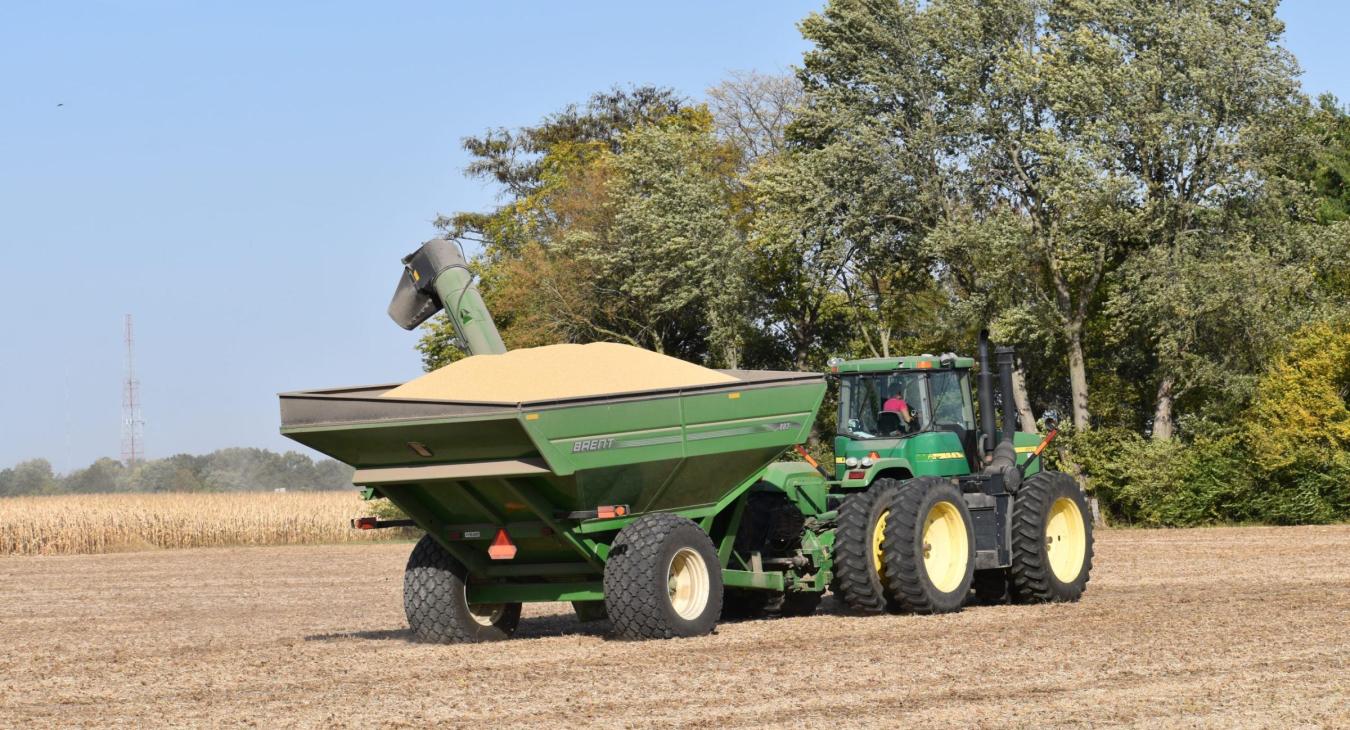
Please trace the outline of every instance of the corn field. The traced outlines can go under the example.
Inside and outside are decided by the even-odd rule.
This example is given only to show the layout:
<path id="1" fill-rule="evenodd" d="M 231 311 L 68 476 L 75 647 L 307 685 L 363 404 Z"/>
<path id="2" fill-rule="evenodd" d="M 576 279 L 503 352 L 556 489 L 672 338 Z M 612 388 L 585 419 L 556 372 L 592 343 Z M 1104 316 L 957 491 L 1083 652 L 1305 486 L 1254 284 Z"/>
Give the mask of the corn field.
<path id="1" fill-rule="evenodd" d="M 350 518 L 370 514 L 369 506 L 352 491 L 279 493 L 263 492 L 65 495 L 0 498 L 0 555 L 40 555 L 79 554 L 200 547 L 333 543 L 406 539 L 411 530 L 352 530 Z"/>

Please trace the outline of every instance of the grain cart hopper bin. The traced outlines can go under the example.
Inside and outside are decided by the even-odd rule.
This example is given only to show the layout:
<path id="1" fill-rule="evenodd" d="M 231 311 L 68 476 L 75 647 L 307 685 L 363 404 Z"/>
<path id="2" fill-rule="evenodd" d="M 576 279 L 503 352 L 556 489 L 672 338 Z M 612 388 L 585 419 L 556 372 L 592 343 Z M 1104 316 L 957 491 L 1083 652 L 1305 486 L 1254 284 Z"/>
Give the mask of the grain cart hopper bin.
<path id="1" fill-rule="evenodd" d="M 381 397 L 398 384 L 281 393 L 282 434 L 356 468 L 354 483 L 400 507 L 426 534 L 414 550 L 405 573 L 405 608 L 414 633 L 423 640 L 454 642 L 504 638 L 514 630 L 523 601 L 573 601 L 580 615 L 606 609 L 619 636 L 648 639 L 709 633 L 720 614 L 724 586 L 783 588 L 782 577 L 732 566 L 730 555 L 743 496 L 784 451 L 807 440 L 826 388 L 820 373 L 726 370 L 714 384 L 523 401 L 480 401 Z M 492 357 L 506 351 L 457 248 L 438 238 L 409 256 L 389 314 L 410 330 L 444 307 L 464 347 L 476 356 Z"/>

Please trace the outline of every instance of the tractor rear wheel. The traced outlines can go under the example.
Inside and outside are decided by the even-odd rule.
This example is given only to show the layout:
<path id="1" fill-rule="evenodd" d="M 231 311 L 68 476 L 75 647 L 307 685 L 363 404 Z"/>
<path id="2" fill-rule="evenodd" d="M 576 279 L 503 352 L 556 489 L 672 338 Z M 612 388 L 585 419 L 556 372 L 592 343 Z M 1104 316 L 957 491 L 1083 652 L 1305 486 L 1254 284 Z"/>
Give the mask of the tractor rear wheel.
<path id="1" fill-rule="evenodd" d="M 712 632 L 721 613 L 723 597 L 722 572 L 715 548 L 709 536 L 694 522 L 670 513 L 651 513 L 640 517 L 619 532 L 613 543 L 604 569 L 603 584 L 606 609 L 617 637 L 628 639 L 653 639 L 702 636 Z"/>
<path id="2" fill-rule="evenodd" d="M 430 535 L 424 535 L 416 545 L 407 563 L 404 576 L 404 605 L 406 617 L 417 641 L 433 643 L 468 643 L 508 639 L 519 623 L 521 603 L 485 604 L 470 604 L 467 599 L 468 574 L 466 568 Z"/>
<path id="3" fill-rule="evenodd" d="M 947 480 L 935 477 L 924 477 L 912 481 L 892 495 L 889 516 L 885 526 L 885 551 L 886 575 L 890 596 L 902 610 L 924 614 L 959 612 L 968 597 L 974 572 L 975 552 L 972 518 L 960 490 Z"/>
<path id="4" fill-rule="evenodd" d="M 1010 589 L 1013 600 L 1018 603 L 1063 602 L 1077 601 L 1083 593 L 1090 576 L 1093 548 L 1092 524 L 1085 494 L 1072 477 L 1060 472 L 1047 471 L 1035 474 L 1025 481 L 1016 497 L 1012 514 Z"/>
<path id="5" fill-rule="evenodd" d="M 854 493 L 845 498 L 839 509 L 838 524 L 834 554 L 834 571 L 839 593 L 846 605 L 855 610 L 870 613 L 879 613 L 898 608 L 887 595 L 882 545 L 892 498 L 897 491 L 905 489 L 909 483 L 887 478 L 879 478 L 865 491 Z"/>

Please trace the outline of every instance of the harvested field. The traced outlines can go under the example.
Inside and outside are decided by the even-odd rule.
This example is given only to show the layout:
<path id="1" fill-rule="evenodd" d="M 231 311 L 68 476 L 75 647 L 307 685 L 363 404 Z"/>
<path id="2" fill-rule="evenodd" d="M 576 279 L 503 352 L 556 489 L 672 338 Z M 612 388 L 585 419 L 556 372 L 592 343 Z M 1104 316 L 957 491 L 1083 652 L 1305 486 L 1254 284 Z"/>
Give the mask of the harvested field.
<path id="1" fill-rule="evenodd" d="M 350 529 L 349 518 L 369 514 L 370 508 L 353 489 L 337 492 L 138 493 L 41 496 L 0 498 L 0 555 L 40 555 L 83 554 L 140 550 L 251 545 L 284 545 L 389 540 L 393 531 L 361 531 Z"/>
<path id="2" fill-rule="evenodd" d="M 528 608 L 517 639 L 503 644 L 450 647 L 412 644 L 401 611 L 401 570 L 411 545 L 395 544 L 212 549 L 81 556 L 0 558 L 0 716 L 10 725 L 395 725 L 782 726 L 992 727 L 1121 724 L 1198 727 L 1350 726 L 1350 526 L 1099 532 L 1097 567 L 1086 599 L 1076 605 L 983 607 L 941 617 L 842 615 L 830 600 L 816 617 L 723 624 L 714 637 L 629 644 L 603 639 L 603 625 L 579 625 L 561 604 Z"/>

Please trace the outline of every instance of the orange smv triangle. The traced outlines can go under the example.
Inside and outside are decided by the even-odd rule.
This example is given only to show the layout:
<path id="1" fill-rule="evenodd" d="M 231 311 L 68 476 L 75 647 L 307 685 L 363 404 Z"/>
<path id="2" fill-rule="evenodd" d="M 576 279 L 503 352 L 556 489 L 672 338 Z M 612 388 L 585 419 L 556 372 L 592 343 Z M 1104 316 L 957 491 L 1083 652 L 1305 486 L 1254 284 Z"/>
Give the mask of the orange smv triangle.
<path id="1" fill-rule="evenodd" d="M 489 557 L 494 560 L 509 560 L 514 558 L 517 552 L 517 548 L 511 541 L 505 529 L 500 527 L 491 545 L 488 550 Z"/>

